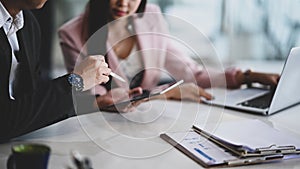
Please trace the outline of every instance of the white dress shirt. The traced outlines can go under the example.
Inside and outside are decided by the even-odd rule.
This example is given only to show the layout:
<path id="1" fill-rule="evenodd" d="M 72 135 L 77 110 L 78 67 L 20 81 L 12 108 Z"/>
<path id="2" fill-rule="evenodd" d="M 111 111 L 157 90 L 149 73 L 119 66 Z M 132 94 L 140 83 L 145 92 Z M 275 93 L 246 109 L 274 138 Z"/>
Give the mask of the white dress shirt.
<path id="1" fill-rule="evenodd" d="M 15 71 L 17 67 L 18 63 L 16 58 L 14 52 L 19 51 L 19 45 L 17 36 L 16 32 L 21 29 L 24 25 L 23 11 L 22 13 L 22 11 L 17 14 L 15 18 L 12 17 L 5 8 L 1 2 L 0 3 L 0 27 L 4 27 L 3 28 L 6 34 L 12 50 L 12 61 L 10 74 L 9 83 L 9 90 L 10 98 L 13 99 L 14 99 L 13 94 L 13 88 L 12 88 L 15 75 Z"/>

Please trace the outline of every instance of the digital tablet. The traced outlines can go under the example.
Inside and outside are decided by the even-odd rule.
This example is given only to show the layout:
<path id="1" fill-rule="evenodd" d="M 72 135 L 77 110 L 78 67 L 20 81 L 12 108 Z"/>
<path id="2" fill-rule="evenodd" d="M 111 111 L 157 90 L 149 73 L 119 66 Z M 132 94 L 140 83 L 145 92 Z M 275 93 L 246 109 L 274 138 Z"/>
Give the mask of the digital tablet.
<path id="1" fill-rule="evenodd" d="M 124 100 L 114 104 L 100 108 L 100 110 L 106 111 L 110 111 L 115 112 L 123 109 L 128 105 L 133 102 L 134 102 L 148 98 L 159 95 L 163 94 L 178 86 L 184 82 L 184 80 L 180 80 L 180 81 L 174 83 L 170 83 L 158 86 L 155 87 L 149 90 L 143 90 L 143 93 L 139 95 L 132 95 L 128 100 Z"/>

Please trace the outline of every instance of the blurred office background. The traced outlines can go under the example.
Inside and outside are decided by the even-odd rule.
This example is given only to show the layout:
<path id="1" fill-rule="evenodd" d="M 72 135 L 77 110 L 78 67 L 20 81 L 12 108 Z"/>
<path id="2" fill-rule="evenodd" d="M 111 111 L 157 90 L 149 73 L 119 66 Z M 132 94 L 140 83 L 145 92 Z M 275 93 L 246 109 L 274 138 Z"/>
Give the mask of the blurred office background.
<path id="1" fill-rule="evenodd" d="M 216 49 L 221 61 L 227 64 L 248 60 L 246 61 L 284 61 L 290 49 L 294 46 L 300 46 L 300 0 L 148 0 L 149 2 L 158 4 L 164 12 L 182 19 L 191 24 L 208 37 Z M 87 0 L 60 0 L 54 1 L 54 29 L 56 30 L 62 24 L 83 11 Z M 52 57 L 52 76 L 57 76 L 65 72 L 64 65 L 60 48 L 56 33 L 53 33 L 53 39 L 54 39 L 51 53 Z M 195 39 L 193 35 L 184 29 L 184 25 L 180 28 L 175 28 L 171 30 L 175 34 L 179 32 L 197 43 L 202 44 L 201 39 Z M 210 56 L 203 56 L 208 58 Z"/>

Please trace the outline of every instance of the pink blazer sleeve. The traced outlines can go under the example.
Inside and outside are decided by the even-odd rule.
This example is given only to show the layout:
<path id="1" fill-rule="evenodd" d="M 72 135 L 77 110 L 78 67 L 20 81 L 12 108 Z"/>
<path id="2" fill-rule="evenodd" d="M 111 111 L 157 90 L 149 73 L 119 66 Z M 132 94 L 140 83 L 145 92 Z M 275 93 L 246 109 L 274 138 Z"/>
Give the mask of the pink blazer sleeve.
<path id="1" fill-rule="evenodd" d="M 70 38 L 70 35 L 63 30 L 61 30 L 58 32 L 60 41 L 60 46 L 62 50 L 65 66 L 68 72 L 72 72 L 75 66 L 76 62 L 77 59 L 80 53 L 80 49 L 76 48 L 72 42 L 72 38 Z"/>
<path id="2" fill-rule="evenodd" d="M 183 79 L 186 82 L 192 82 L 204 88 L 219 86 L 231 88 L 239 87 L 235 79 L 236 74 L 241 70 L 234 68 L 229 68 L 222 72 L 215 69 L 204 69 L 197 63 L 193 59 L 189 57 L 181 50 L 173 44 L 171 40 L 167 40 L 163 38 L 161 39 L 157 38 L 156 44 L 160 44 L 160 47 L 166 46 L 165 51 L 167 51 L 165 56 L 164 65 L 165 69 L 177 80 Z M 155 5 L 147 5 L 146 9 L 150 12 L 158 13 L 161 14 L 161 11 L 159 7 Z M 161 25 L 168 25 L 162 15 L 156 22 L 162 22 Z"/>
<path id="3" fill-rule="evenodd" d="M 227 68 L 225 71 L 225 75 L 224 77 L 224 72 L 213 70 L 215 69 L 210 69 L 208 70 L 204 69 L 197 63 L 191 58 L 189 57 L 173 45 L 170 43 L 168 43 L 167 55 L 166 56 L 165 67 L 177 80 L 182 79 L 184 79 L 186 83 L 187 82 L 193 82 L 204 88 L 213 87 L 223 87 L 234 88 L 239 87 L 239 85 L 236 81 L 235 79 L 236 74 L 241 70 L 237 68 Z M 189 75 L 194 75 L 192 76 Z M 226 82 L 225 84 L 223 83 Z"/>

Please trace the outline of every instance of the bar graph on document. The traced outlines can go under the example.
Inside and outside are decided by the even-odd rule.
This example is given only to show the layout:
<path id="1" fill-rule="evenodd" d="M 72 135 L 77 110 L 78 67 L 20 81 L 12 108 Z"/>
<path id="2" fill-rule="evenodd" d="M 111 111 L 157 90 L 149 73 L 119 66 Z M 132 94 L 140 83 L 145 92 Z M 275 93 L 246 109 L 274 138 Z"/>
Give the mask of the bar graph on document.
<path id="1" fill-rule="evenodd" d="M 220 147 L 209 141 L 204 137 L 193 131 L 188 131 L 190 132 L 182 133 L 172 133 L 172 138 L 180 142 L 180 143 L 184 148 L 188 150 L 195 156 L 199 158 L 204 162 L 211 165 L 215 164 L 219 164 L 224 162 L 224 160 L 232 160 L 237 159 L 237 158 Z"/>

